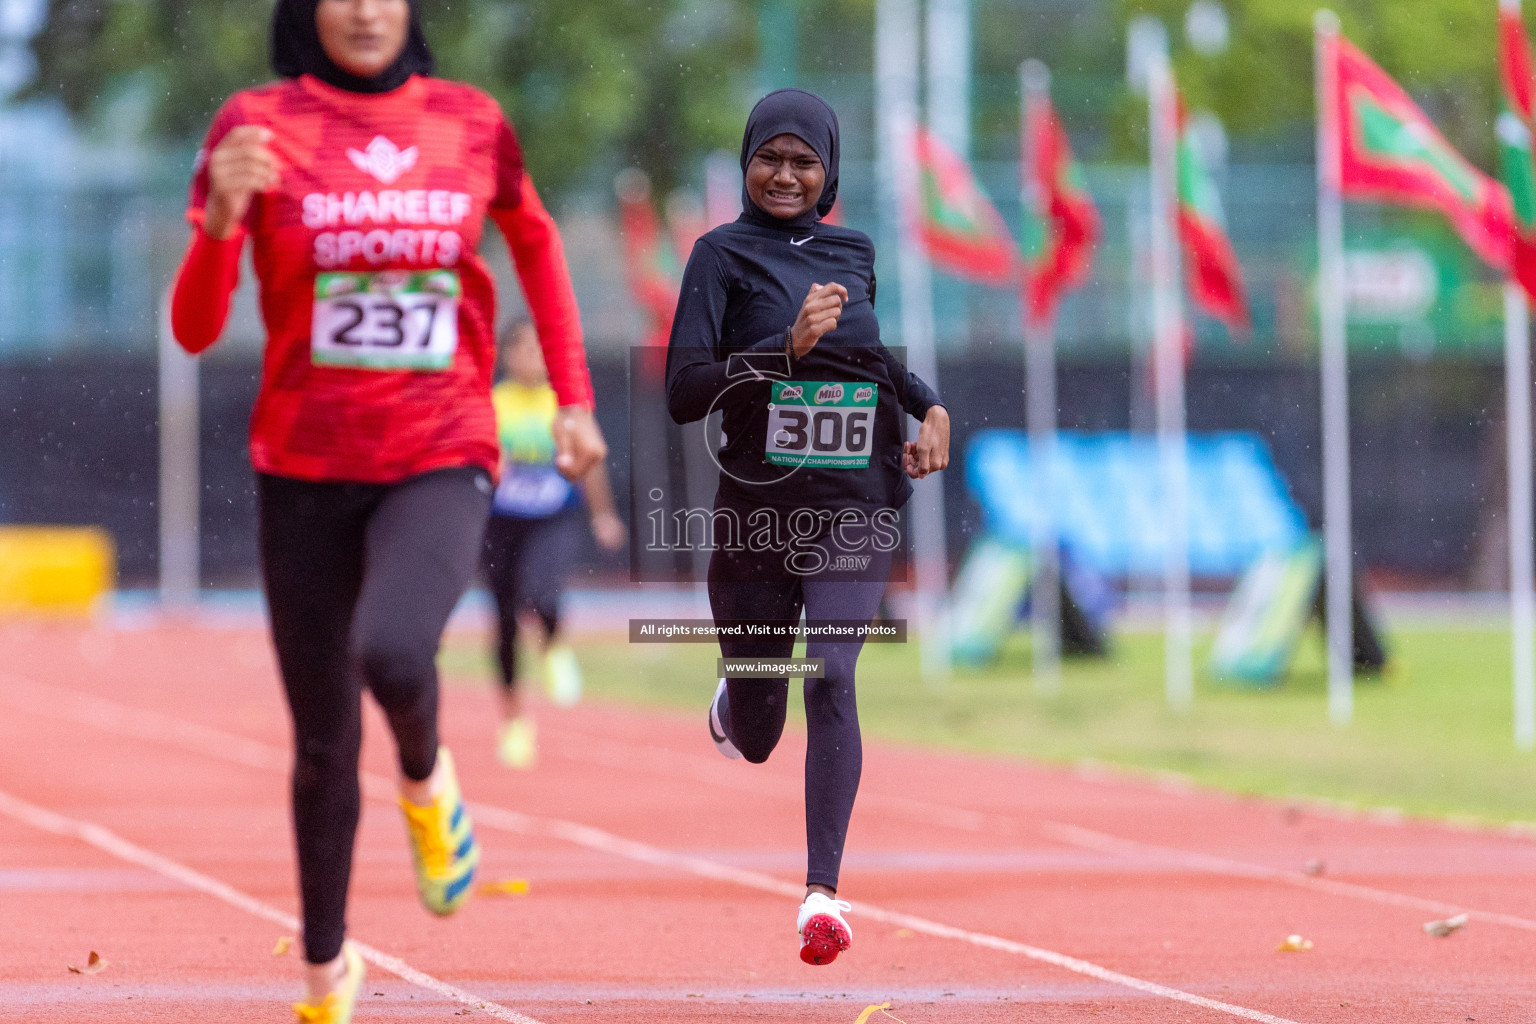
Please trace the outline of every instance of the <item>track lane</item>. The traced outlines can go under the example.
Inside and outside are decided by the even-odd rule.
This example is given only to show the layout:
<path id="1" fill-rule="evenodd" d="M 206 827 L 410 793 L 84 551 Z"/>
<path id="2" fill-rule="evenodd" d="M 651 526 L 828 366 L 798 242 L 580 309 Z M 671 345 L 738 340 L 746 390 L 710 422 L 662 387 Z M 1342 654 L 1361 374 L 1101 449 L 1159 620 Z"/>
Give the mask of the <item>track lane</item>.
<path id="1" fill-rule="evenodd" d="M 1536 933 L 1536 918 L 1473 906 L 1470 901 L 1462 902 L 1327 877 L 1328 862 L 1322 858 L 1296 856 L 1292 863 L 1314 862 L 1319 873 L 1131 838 L 1069 822 L 956 806 L 881 791 L 879 783 L 861 787 L 860 808 L 877 807 L 882 815 L 901 818 L 915 824 L 970 833 L 1029 838 L 1043 836 L 1063 844 L 1143 863 L 1157 862 L 1182 870 L 1278 884 L 1410 910 L 1418 914 L 1445 917 L 1465 912 L 1475 921 Z M 786 801 L 800 801 L 799 779 L 786 771 L 720 772 L 712 755 L 680 751 L 671 747 L 573 731 L 566 734 L 569 743 L 557 756 L 633 771 L 649 771 L 658 775 L 681 774 L 699 783 Z M 1485 856 L 1477 866 L 1481 871 L 1536 876 L 1536 843 L 1488 829 L 1437 829 L 1433 823 L 1410 823 L 1399 819 L 1364 816 L 1346 824 L 1389 829 L 1394 846 L 1415 845 L 1409 860 L 1421 863 L 1441 851 L 1426 851 L 1418 835 L 1426 829 L 1442 832 L 1450 847 L 1495 845 L 1507 855 Z M 1193 789 L 1164 790 L 1160 796 L 1173 792 L 1175 805 L 1198 799 L 1229 805 L 1229 811 L 1251 811 L 1255 805 L 1293 819 L 1304 815 L 1294 803 L 1236 799 Z M 1326 841 L 1316 841 L 1312 850 L 1326 853 Z M 1321 824 L 1339 825 L 1331 814 Z M 1456 849 L 1455 858 L 1465 864 L 1465 854 Z M 1170 813 L 1166 816 L 1177 821 L 1184 816 Z M 1341 867 L 1335 860 L 1331 875 Z"/>
<path id="2" fill-rule="evenodd" d="M 186 751 L 271 774 L 286 763 L 286 752 L 274 745 L 103 698 L 43 686 L 11 674 L 4 681 L 11 697 L 28 690 L 48 695 L 47 708 L 30 707 L 34 714 L 59 717 L 149 743 L 169 745 Z M 480 803 L 471 806 L 481 828 L 498 828 L 525 836 L 550 837 L 642 864 L 754 890 L 798 902 L 804 887 L 774 877 L 618 836 L 606 830 L 571 821 L 538 817 Z M 882 908 L 861 900 L 859 919 L 884 923 L 904 931 L 1022 957 L 1140 993 L 1235 1017 L 1273 1024 L 1295 1024 L 1291 1019 L 1154 982 L 1042 947 L 936 921 L 923 916 Z M 372 800 L 394 802 L 394 783 L 374 770 L 364 774 L 364 791 Z"/>
<path id="3" fill-rule="evenodd" d="M 1311 830 L 1398 836 L 1405 851 L 1415 830 L 1313 819 L 1280 828 L 1283 808 L 1113 780 L 1091 783 L 1064 772 L 871 745 L 865 794 L 888 792 L 931 813 L 935 789 L 962 804 L 943 820 L 915 821 L 861 795 L 846 886 L 860 905 L 896 903 L 915 914 L 1002 936 L 1024 932 L 1092 959 L 1248 1006 L 1275 1008 L 1293 1018 L 1327 1020 L 1344 1000 L 1359 1020 L 1461 1020 L 1455 1011 L 1513 1009 L 1525 998 L 1505 960 L 1530 950 L 1488 948 L 1497 930 L 1475 929 L 1444 944 L 1421 936 L 1416 911 L 1360 918 L 1350 902 L 1264 883 L 1270 894 L 1256 898 L 1253 879 L 1211 877 L 1149 851 L 1071 851 L 1031 826 L 1068 804 L 1075 813 L 1054 819 L 1082 827 L 1134 822 L 1136 841 L 1188 830 L 1192 807 L 1236 820 L 1233 826 L 1199 832 L 1200 850 L 1238 851 L 1266 829 L 1288 836 Z M 795 1002 L 796 985 L 939 995 L 902 1016 L 908 1020 L 988 1020 L 1005 1009 L 976 1003 L 987 990 L 967 978 L 1008 976 L 1017 1001 L 1030 1001 L 1032 1020 L 1074 1019 L 1089 1007 L 1128 1019 L 1185 1020 L 1153 999 L 1116 997 L 1102 984 L 1074 986 L 1056 969 L 1003 966 L 1019 956 L 978 949 L 974 964 L 953 958 L 954 940 L 911 935 L 885 922 L 856 925 L 859 955 L 845 970 L 749 976 L 742 969 L 785 959 L 784 898 L 700 880 L 694 903 L 679 896 L 676 872 L 589 854 L 559 853 L 555 840 L 524 834 L 511 861 L 572 914 L 578 930 L 597 942 L 634 941 L 635 931 L 605 920 L 620 903 L 660 933 L 664 913 L 732 913 L 720 954 L 690 967 L 662 957 L 641 975 L 655 985 L 608 986 L 611 991 L 665 991 L 673 983 L 710 1001 L 636 1001 L 651 1016 L 665 1003 L 667 1019 L 726 1019 L 739 1007 L 713 1002 L 724 988 L 696 980 L 733 973 L 743 981 L 741 999 L 773 996 L 785 1019 L 852 1020 L 834 997 L 827 1017 L 804 1015 L 815 1002 Z M 794 875 L 798 852 L 798 740 L 791 735 L 773 763 L 756 770 L 718 762 L 691 719 L 590 706 L 573 715 L 549 713 L 546 770 L 519 778 L 497 771 L 489 758 L 490 700 L 450 689 L 444 725 L 475 795 L 543 817 L 572 817 L 730 867 Z M 72 689 L 122 696 L 212 729 L 203 747 L 231 728 L 280 750 L 287 737 L 275 684 L 259 656 L 261 641 L 192 631 L 183 636 L 116 637 L 117 655 L 95 672 L 48 647 L 52 678 Z M 676 751 L 698 750 L 701 773 L 753 780 L 755 795 L 633 763 L 618 787 L 614 765 L 580 764 L 579 751 L 592 736 L 625 752 L 638 737 Z M 387 844 L 365 844 L 364 866 L 383 856 L 395 878 L 365 882 L 358 912 L 393 928 L 418 910 L 382 899 L 385 889 L 410 880 L 398 864 L 397 823 L 380 822 Z M 490 995 L 537 990 L 539 979 L 517 980 L 483 958 L 453 976 Z M 1300 918 L 1328 956 L 1286 957 L 1271 953 L 1275 930 Z M 529 1007 L 546 1020 L 622 1019 L 620 1007 L 581 1006 L 548 1013 L 555 1003 Z M 1443 850 L 1486 848 L 1488 837 L 1432 829 Z M 550 993 L 566 982 L 594 985 L 590 964 L 550 976 Z M 1006 820 L 1023 823 L 1012 835 L 951 827 Z M 200 673 L 232 673 L 239 679 L 219 678 L 218 701 L 207 701 Z M 388 776 L 387 748 L 370 743 L 369 767 Z M 963 1007 L 944 1010 L 949 988 L 975 994 Z M 1479 981 L 1473 996 L 1446 978 L 1459 971 Z M 1239 957 L 1231 947 L 1258 934 L 1261 946 Z M 1301 843 L 1275 857 L 1284 863 L 1312 847 Z M 518 916 L 499 914 L 496 927 L 511 931 Z M 210 792 L 232 788 L 223 777 L 209 780 Z M 1369 853 L 1399 854 L 1372 839 Z"/>

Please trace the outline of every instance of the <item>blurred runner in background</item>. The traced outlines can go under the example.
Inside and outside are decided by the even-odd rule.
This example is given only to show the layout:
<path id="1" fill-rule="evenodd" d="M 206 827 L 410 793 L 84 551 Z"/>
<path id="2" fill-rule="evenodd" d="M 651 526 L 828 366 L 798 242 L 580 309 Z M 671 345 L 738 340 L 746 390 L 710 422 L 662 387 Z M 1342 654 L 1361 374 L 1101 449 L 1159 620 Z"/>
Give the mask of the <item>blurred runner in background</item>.
<path id="1" fill-rule="evenodd" d="M 196 163 L 188 213 L 194 230 L 171 299 L 177 341 L 194 354 L 216 341 L 226 321 L 245 239 L 251 237 L 267 339 L 251 430 L 251 457 L 257 476 L 260 557 L 273 638 L 294 728 L 293 806 L 304 929 L 307 996 L 294 1010 L 308 1024 L 348 1024 L 363 980 L 363 960 L 345 938 L 347 900 L 360 801 L 361 689 L 366 685 L 386 714 L 398 751 L 400 801 L 423 904 L 435 914 L 452 914 L 472 893 L 479 851 L 447 749 L 439 746 L 437 653 L 445 623 L 475 569 L 500 456 L 490 392 L 494 366 L 494 281 L 477 252 L 486 216 L 495 220 L 513 255 L 560 405 L 553 427 L 559 472 L 580 480 L 607 452 L 595 422 L 578 312 L 557 229 L 526 175 L 517 139 L 494 99 L 465 85 L 437 79 L 413 0 L 279 0 L 273 14 L 272 63 L 281 81 L 235 94 L 218 110 Z"/>
<path id="2" fill-rule="evenodd" d="M 496 749 L 501 762 L 515 769 L 531 769 L 536 759 L 536 725 L 527 705 L 526 684 L 537 673 L 517 656 L 520 641 L 541 651 L 546 690 L 556 705 L 570 706 L 582 696 L 582 675 L 573 651 L 560 637 L 560 603 L 567 580 L 583 549 L 586 521 L 599 545 L 608 552 L 622 549 L 628 532 L 616 512 L 606 465 L 598 461 L 578 486 L 562 477 L 554 465 L 556 450 L 552 429 L 558 406 L 546 372 L 534 325 L 525 319 L 510 323 L 500 340 L 500 363 L 504 378 L 492 391 L 503 463 L 483 551 L 483 566 L 496 606 L 498 622 L 496 653 L 502 697 L 502 718 Z M 519 629 L 519 618 L 526 615 L 536 621 L 535 636 Z"/>

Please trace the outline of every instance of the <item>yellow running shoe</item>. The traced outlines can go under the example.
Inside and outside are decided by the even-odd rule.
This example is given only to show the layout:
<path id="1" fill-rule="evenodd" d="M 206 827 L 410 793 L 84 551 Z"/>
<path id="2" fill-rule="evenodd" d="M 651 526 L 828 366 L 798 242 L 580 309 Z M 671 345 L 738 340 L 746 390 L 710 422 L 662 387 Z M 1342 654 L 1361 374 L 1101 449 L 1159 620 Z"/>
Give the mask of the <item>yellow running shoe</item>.
<path id="1" fill-rule="evenodd" d="M 561 707 L 571 707 L 580 701 L 583 689 L 583 675 L 574 653 L 567 645 L 559 644 L 550 647 L 545 659 L 546 685 L 549 696 L 553 703 Z"/>
<path id="2" fill-rule="evenodd" d="M 520 715 L 501 724 L 498 730 L 497 755 L 499 760 L 506 766 L 515 770 L 530 770 L 537 760 L 536 723 L 530 715 Z"/>
<path id="3" fill-rule="evenodd" d="M 449 915 L 459 909 L 472 893 L 472 883 L 480 857 L 480 851 L 459 787 L 452 758 L 445 746 L 437 753 L 443 779 L 441 790 L 430 805 L 417 805 L 401 797 L 399 801 L 406 823 L 420 899 L 425 907 L 434 914 Z"/>
<path id="4" fill-rule="evenodd" d="M 343 955 L 346 971 L 339 988 L 326 996 L 321 1003 L 300 1002 L 293 1005 L 297 1021 L 301 1024 L 350 1024 L 355 1006 L 365 975 L 365 963 L 350 942 L 343 945 Z"/>

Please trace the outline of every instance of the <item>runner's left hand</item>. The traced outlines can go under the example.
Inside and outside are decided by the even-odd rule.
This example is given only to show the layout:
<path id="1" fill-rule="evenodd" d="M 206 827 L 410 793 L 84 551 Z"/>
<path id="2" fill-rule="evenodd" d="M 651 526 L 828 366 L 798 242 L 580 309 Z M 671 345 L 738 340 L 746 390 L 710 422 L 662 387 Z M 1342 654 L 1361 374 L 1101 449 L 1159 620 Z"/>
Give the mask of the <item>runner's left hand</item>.
<path id="1" fill-rule="evenodd" d="M 562 476 L 571 481 L 580 481 L 601 460 L 607 456 L 607 445 L 591 411 L 577 406 L 564 406 L 558 410 L 552 429 L 556 447 L 555 467 Z"/>
<path id="2" fill-rule="evenodd" d="M 604 550 L 612 552 L 622 549 L 627 541 L 627 530 L 622 520 L 613 511 L 594 514 L 591 519 L 591 528 L 597 542 Z"/>
<path id="3" fill-rule="evenodd" d="M 945 469 L 949 462 L 949 446 L 950 424 L 948 413 L 944 406 L 935 406 L 930 408 L 920 428 L 917 442 L 905 443 L 903 455 L 903 467 L 908 476 L 914 479 L 921 479 L 932 473 Z"/>

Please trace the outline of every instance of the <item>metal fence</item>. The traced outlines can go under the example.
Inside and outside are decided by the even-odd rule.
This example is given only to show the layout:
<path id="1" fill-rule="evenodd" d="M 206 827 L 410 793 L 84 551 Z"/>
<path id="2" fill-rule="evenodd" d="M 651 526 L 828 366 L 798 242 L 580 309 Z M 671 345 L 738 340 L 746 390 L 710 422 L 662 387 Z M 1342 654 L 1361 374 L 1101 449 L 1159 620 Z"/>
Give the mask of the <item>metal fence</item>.
<path id="1" fill-rule="evenodd" d="M 158 305 L 186 239 L 182 212 L 188 156 L 174 153 L 134 172 L 100 159 L 91 167 L 49 178 L 0 160 L 0 359 L 83 348 L 120 353 L 151 353 Z M 1433 220 L 1360 208 L 1351 212 L 1354 303 L 1351 344 L 1363 352 L 1399 353 L 1412 360 L 1450 359 L 1486 362 L 1500 358 L 1497 283 Z M 1315 271 L 1312 172 L 1308 167 L 1244 165 L 1226 173 L 1227 219 L 1244 267 L 1255 323 L 1251 338 L 1232 338 L 1219 323 L 1192 315 L 1196 361 L 1296 365 L 1316 358 L 1311 296 Z M 1105 228 L 1091 281 L 1064 301 L 1057 332 L 1061 358 L 1069 362 L 1121 359 L 1148 346 L 1145 269 L 1147 186 L 1142 168 L 1093 167 L 1086 173 Z M 565 203 L 560 216 L 591 346 L 617 351 L 642 339 L 646 323 L 629 299 L 617 222 L 607 195 L 589 194 Z M 971 285 L 938 272 L 934 300 L 941 351 L 983 351 L 1019 343 L 1019 299 L 1014 289 Z M 850 160 L 842 191 L 847 222 L 872 234 L 880 250 L 878 309 L 895 342 L 899 285 L 889 257 L 896 245 L 881 215 L 872 163 Z M 1020 219 L 1015 164 L 1004 161 L 978 164 L 977 172 L 1008 222 Z M 248 272 L 223 347 L 257 351 L 262 336 Z M 503 247 L 492 241 L 484 253 L 502 281 L 508 312 L 520 305 L 514 276 Z"/>

